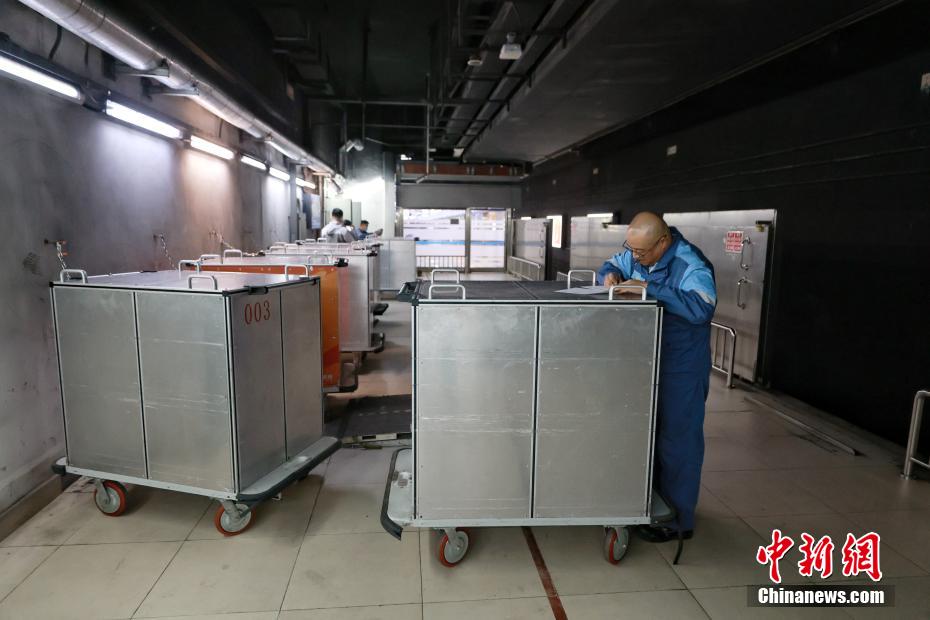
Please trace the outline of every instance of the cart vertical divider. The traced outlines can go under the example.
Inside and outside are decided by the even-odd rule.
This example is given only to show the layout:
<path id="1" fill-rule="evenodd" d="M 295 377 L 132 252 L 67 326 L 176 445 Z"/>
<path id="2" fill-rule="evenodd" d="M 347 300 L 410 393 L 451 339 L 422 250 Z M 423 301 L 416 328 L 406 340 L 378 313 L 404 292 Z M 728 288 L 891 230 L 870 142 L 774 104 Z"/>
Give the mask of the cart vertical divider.
<path id="1" fill-rule="evenodd" d="M 135 331 L 136 351 L 139 374 L 140 421 L 141 421 L 143 441 L 142 445 L 143 449 L 143 462 L 145 478 L 150 478 L 148 453 L 148 439 L 145 420 L 144 381 L 144 375 L 142 363 L 139 322 L 137 298 L 137 292 L 132 292 L 133 310 L 133 319 Z"/>
<path id="2" fill-rule="evenodd" d="M 285 460 L 289 459 L 287 423 L 288 409 L 287 386 L 287 364 L 286 347 L 284 346 L 285 336 L 284 300 L 282 291 L 278 290 L 277 293 L 279 305 L 279 309 L 280 331 L 282 344 L 281 353 L 282 364 L 281 383 L 282 393 L 284 396 L 282 401 L 283 409 L 283 416 L 282 421 L 284 432 Z M 287 277 L 287 270 L 285 267 L 285 277 Z"/>
<path id="3" fill-rule="evenodd" d="M 535 331 L 533 362 L 533 393 L 532 410 L 533 414 L 532 437 L 532 450 L 530 480 L 530 493 L 529 518 L 533 518 L 535 514 L 535 500 L 537 465 L 538 419 L 539 385 L 540 346 L 541 334 L 541 308 L 538 304 L 535 309 Z"/>
<path id="4" fill-rule="evenodd" d="M 232 297 L 224 294 L 225 309 L 226 336 L 228 375 L 230 430 L 230 438 L 232 462 L 233 485 L 236 490 L 241 489 L 239 470 L 237 410 L 236 409 L 235 389 L 234 354 L 232 327 Z"/>

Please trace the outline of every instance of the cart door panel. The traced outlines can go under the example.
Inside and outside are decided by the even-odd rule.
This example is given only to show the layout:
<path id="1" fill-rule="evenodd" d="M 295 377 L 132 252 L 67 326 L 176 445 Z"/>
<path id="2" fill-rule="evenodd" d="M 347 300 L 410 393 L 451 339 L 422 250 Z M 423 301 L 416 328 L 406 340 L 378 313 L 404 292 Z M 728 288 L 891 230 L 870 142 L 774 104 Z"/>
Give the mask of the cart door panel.
<path id="1" fill-rule="evenodd" d="M 655 307 L 551 306 L 541 308 L 540 331 L 534 517 L 571 518 L 608 518 L 641 517 L 647 515 L 653 420 L 653 389 L 655 374 L 657 311 Z"/>
<path id="2" fill-rule="evenodd" d="M 132 291 L 93 289 L 60 286 L 54 288 L 54 297 L 68 457 L 70 465 L 93 470 L 139 477 L 146 477 L 135 319 Z"/>
<path id="3" fill-rule="evenodd" d="M 157 292 L 137 292 L 139 339 L 149 474 L 152 479 L 204 489 L 228 492 L 235 491 L 230 405 L 230 394 L 225 301 L 223 296 Z"/>
<path id="4" fill-rule="evenodd" d="M 284 369 L 282 341 L 281 294 L 276 288 L 263 293 L 234 295 L 230 299 L 232 335 L 235 406 L 235 424 L 237 445 L 239 486 L 244 489 L 285 462 Z"/>
<path id="5" fill-rule="evenodd" d="M 312 285 L 287 287 L 281 290 L 284 369 L 285 406 L 287 457 L 291 458 L 309 446 L 322 436 L 323 417 L 322 404 L 322 363 L 320 350 L 321 340 L 320 309 L 320 285 Z"/>
<path id="6" fill-rule="evenodd" d="M 523 306 L 489 305 L 421 304 L 416 311 L 416 433 L 416 508 L 418 517 L 426 519 L 509 518 L 528 518 L 530 507 L 532 451 L 535 329 L 536 317 L 535 308 Z"/>

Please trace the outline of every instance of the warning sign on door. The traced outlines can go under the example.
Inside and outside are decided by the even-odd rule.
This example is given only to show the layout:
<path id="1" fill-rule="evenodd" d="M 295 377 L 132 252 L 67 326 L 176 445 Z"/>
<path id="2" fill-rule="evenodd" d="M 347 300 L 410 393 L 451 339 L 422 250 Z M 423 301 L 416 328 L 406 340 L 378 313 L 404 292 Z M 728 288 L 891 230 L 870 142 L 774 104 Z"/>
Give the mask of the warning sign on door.
<path id="1" fill-rule="evenodd" d="M 725 239 L 725 251 L 728 253 L 733 253 L 738 254 L 742 252 L 743 236 L 743 231 L 739 230 L 734 230 L 732 231 L 727 231 Z"/>

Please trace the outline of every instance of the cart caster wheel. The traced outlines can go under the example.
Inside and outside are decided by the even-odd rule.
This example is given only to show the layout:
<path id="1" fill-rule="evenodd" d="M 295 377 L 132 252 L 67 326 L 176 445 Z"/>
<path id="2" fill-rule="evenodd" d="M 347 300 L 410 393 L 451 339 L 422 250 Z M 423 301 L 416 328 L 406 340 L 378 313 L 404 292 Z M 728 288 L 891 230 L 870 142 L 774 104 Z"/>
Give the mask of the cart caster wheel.
<path id="1" fill-rule="evenodd" d="M 609 528 L 605 533 L 604 546 L 604 554 L 608 562 L 615 565 L 619 564 L 622 559 L 628 550 L 630 537 L 629 530 L 627 527 Z"/>
<path id="2" fill-rule="evenodd" d="M 236 517 L 226 511 L 222 505 L 218 507 L 214 519 L 214 524 L 217 530 L 225 536 L 234 536 L 239 534 L 249 528 L 253 521 L 253 511 L 247 507 L 237 503 L 238 508 L 248 510 L 242 516 Z"/>
<path id="3" fill-rule="evenodd" d="M 454 537 L 451 542 L 448 533 L 443 533 L 438 546 L 438 557 L 440 562 L 447 567 L 455 567 L 465 556 L 469 547 L 469 533 L 465 530 L 455 530 Z"/>
<path id="4" fill-rule="evenodd" d="M 94 496 L 96 505 L 101 512 L 106 515 L 116 517 L 124 513 L 127 507 L 127 492 L 125 488 L 121 483 L 114 481 L 104 481 L 102 484 L 105 493 L 100 493 L 100 489 L 95 489 Z"/>

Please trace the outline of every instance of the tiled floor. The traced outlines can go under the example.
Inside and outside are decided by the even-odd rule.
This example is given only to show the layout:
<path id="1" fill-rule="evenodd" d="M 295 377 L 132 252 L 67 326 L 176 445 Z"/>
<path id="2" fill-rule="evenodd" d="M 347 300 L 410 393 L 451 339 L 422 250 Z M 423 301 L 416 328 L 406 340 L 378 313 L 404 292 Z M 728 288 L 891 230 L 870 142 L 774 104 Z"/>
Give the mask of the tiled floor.
<path id="1" fill-rule="evenodd" d="M 92 485 L 78 483 L 0 544 L 0 619 L 167 618 L 249 620 L 412 620 L 553 618 L 549 600 L 523 533 L 518 528 L 474 530 L 469 557 L 456 569 L 443 568 L 436 559 L 436 533 L 408 531 L 399 543 L 381 530 L 379 518 L 389 450 L 344 449 L 278 500 L 259 506 L 253 528 L 236 538 L 221 538 L 211 524 L 216 505 L 207 499 L 142 488 L 131 489 L 131 509 L 119 519 L 102 516 L 93 505 Z M 672 566 L 674 545 L 652 546 L 635 540 L 620 566 L 609 566 L 601 556 L 602 532 L 598 527 L 535 528 L 535 538 L 567 616 L 573 619 L 630 618 L 930 618 L 930 482 L 902 482 L 888 456 L 877 449 L 855 459 L 816 442 L 771 413 L 744 400 L 745 392 L 725 389 L 715 380 L 707 406 L 707 454 L 695 539 L 687 544 L 680 565 Z M 766 583 L 766 569 L 755 562 L 755 553 L 776 527 L 796 538 L 803 531 L 842 539 L 848 531 L 882 533 L 881 562 L 888 583 L 897 587 L 894 609 L 763 609 L 746 607 L 746 585 Z M 409 307 L 394 301 L 379 325 L 388 335 L 387 350 L 366 360 L 358 393 L 333 399 L 409 393 Z M 786 583 L 806 582 L 789 563 L 782 563 Z"/>

